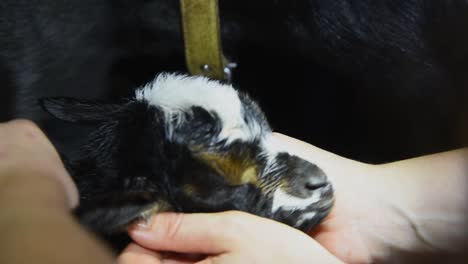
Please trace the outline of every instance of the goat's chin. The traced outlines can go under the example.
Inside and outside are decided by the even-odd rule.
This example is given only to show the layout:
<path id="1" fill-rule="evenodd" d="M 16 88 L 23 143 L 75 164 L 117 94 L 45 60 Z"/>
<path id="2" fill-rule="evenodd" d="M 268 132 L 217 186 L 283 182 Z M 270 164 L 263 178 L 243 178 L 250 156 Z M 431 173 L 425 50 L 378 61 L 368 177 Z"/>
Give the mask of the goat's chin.
<path id="1" fill-rule="evenodd" d="M 319 201 L 299 210 L 291 209 L 290 208 L 286 209 L 281 208 L 274 213 L 272 217 L 273 219 L 298 229 L 304 232 L 309 232 L 316 226 L 326 217 L 328 216 L 332 209 L 334 205 L 334 198 L 332 194 L 334 192 L 330 191 L 324 194 Z"/>
<path id="2" fill-rule="evenodd" d="M 292 211 L 282 210 L 278 210 L 273 217 L 274 220 L 278 221 L 300 230 L 307 233 L 317 226 L 325 217 L 327 217 L 331 210 L 333 205 L 332 202 L 329 206 L 325 207 L 311 209 L 305 210 Z"/>

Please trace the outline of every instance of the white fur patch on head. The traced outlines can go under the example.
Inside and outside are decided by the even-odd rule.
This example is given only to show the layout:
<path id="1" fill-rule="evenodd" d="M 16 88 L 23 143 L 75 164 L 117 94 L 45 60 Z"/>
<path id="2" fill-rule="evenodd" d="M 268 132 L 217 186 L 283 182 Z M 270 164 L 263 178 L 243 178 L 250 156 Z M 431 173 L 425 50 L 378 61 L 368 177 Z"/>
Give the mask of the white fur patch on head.
<path id="1" fill-rule="evenodd" d="M 317 191 L 313 193 L 310 197 L 306 198 L 300 198 L 289 194 L 284 191 L 280 188 L 277 188 L 273 195 L 272 213 L 274 213 L 281 208 L 283 210 L 290 211 L 303 210 L 311 205 L 320 201 L 321 197 L 321 193 Z"/>
<path id="2" fill-rule="evenodd" d="M 216 81 L 203 77 L 190 77 L 185 75 L 169 74 L 160 74 L 157 78 L 140 89 L 136 93 L 136 99 L 145 101 L 150 104 L 161 108 L 165 113 L 167 124 L 168 133 L 170 137 L 174 127 L 183 122 L 183 113 L 188 111 L 195 106 L 200 107 L 210 112 L 216 113 L 222 122 L 222 129 L 219 140 L 226 140 L 228 143 L 238 139 L 245 141 L 250 141 L 260 137 L 261 130 L 251 129 L 255 126 L 248 126 L 245 122 L 242 113 L 242 104 L 239 98 L 238 92 L 230 85 L 226 85 Z"/>

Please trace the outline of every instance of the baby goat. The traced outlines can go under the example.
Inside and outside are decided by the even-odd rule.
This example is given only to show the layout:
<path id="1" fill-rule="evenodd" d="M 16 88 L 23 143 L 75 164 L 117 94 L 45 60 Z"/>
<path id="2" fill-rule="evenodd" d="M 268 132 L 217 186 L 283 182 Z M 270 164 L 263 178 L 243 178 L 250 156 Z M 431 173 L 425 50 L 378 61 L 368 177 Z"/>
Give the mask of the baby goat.
<path id="1" fill-rule="evenodd" d="M 152 82 L 137 90 L 135 97 L 121 104 L 109 104 L 85 102 L 69 98 L 50 98 L 41 100 L 42 107 L 54 116 L 65 121 L 93 124 L 98 127 L 89 136 L 88 143 L 81 148 L 79 158 L 64 157 L 68 168 L 79 188 L 81 199 L 77 213 L 83 223 L 101 235 L 110 235 L 122 232 L 131 221 L 158 212 L 166 211 L 185 212 L 215 212 L 229 210 L 240 210 L 276 220 L 305 231 L 313 227 L 329 213 L 333 204 L 333 190 L 325 174 L 319 167 L 287 151 L 272 140 L 272 131 L 264 115 L 256 103 L 246 95 L 238 92 L 230 86 L 202 77 L 191 77 L 169 74 L 161 74 Z"/>

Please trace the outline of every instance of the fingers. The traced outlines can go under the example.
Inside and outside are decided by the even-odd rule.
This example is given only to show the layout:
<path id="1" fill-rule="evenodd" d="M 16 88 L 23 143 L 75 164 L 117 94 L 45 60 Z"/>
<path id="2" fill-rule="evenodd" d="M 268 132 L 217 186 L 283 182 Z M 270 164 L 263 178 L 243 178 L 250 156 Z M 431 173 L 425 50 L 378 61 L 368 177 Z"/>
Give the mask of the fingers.
<path id="1" fill-rule="evenodd" d="M 281 236 L 285 239 L 298 236 L 309 239 L 305 234 L 280 223 L 253 215 L 241 212 L 234 212 L 229 212 L 205 214 L 203 213 L 193 214 L 163 213 L 155 215 L 148 221 L 132 226 L 129 231 L 129 234 L 134 241 L 140 245 L 149 249 L 160 251 L 170 251 L 188 253 L 197 253 L 209 255 L 219 255 L 228 252 L 248 247 L 262 241 L 262 237 L 270 237 L 273 229 L 276 234 Z M 253 235 L 251 231 L 255 231 Z"/>
<path id="2" fill-rule="evenodd" d="M 191 214 L 163 213 L 155 215 L 149 220 L 138 224 L 132 227 L 129 231 L 130 237 L 139 245 L 151 250 L 160 252 L 166 251 L 183 253 L 176 258 L 174 255 L 158 254 L 160 263 L 166 263 L 183 264 L 187 263 L 202 264 L 227 263 L 243 263 L 242 258 L 238 261 L 239 256 L 232 253 L 235 251 L 250 251 L 245 249 L 259 244 L 254 240 L 263 240 L 263 236 L 270 233 L 268 228 L 265 228 L 269 231 L 262 230 L 262 226 L 268 226 L 272 221 L 252 215 L 241 212 L 233 212 L 235 211 L 212 214 Z M 252 239 L 252 230 L 256 230 L 254 236 L 258 235 L 257 239 Z M 142 254 L 146 254 L 143 250 L 138 252 Z M 134 254 L 134 258 L 140 257 Z"/>
<path id="3" fill-rule="evenodd" d="M 117 264 L 133 264 L 137 263 L 140 264 L 192 264 L 196 262 L 201 259 L 199 256 L 184 255 L 180 255 L 165 253 L 161 253 L 150 250 L 142 247 L 136 244 L 132 243 L 124 250 L 117 260 Z"/>
<path id="4" fill-rule="evenodd" d="M 238 263 L 309 263 L 314 260 L 318 263 L 340 263 L 331 254 L 304 233 L 280 223 L 271 220 L 240 212 L 224 212 L 226 213 L 194 214 L 163 213 L 153 216 L 150 221 L 131 228 L 129 233 L 134 242 L 147 249 L 159 252 L 168 251 L 182 253 L 200 254 L 205 255 L 206 259 L 202 258 L 195 264 Z M 163 256 L 160 263 L 166 263 Z"/>
<path id="5" fill-rule="evenodd" d="M 161 262 L 161 254 L 144 248 L 132 243 L 124 249 L 123 253 L 119 256 L 117 260 L 117 264 L 130 264 L 134 263 L 151 264 L 160 264 Z"/>
<path id="6" fill-rule="evenodd" d="M 231 247 L 234 240 L 225 229 L 224 220 L 220 214 L 213 215 L 201 214 L 189 214 L 163 213 L 153 216 L 149 221 L 133 226 L 129 231 L 130 236 L 138 243 L 143 246 L 154 250 L 171 251 L 190 253 L 215 254 L 221 254 Z"/>
<path id="7" fill-rule="evenodd" d="M 231 250 L 238 249 L 242 241 L 246 239 L 250 234 L 250 229 L 257 224 L 259 217 L 240 212 L 226 212 L 214 214 L 187 214 L 165 213 L 155 215 L 148 222 L 135 225 L 129 230 L 130 236 L 139 244 L 150 249 L 164 251 L 172 251 L 188 253 L 214 254 L 219 255 Z M 263 221 L 268 221 L 264 218 Z"/>

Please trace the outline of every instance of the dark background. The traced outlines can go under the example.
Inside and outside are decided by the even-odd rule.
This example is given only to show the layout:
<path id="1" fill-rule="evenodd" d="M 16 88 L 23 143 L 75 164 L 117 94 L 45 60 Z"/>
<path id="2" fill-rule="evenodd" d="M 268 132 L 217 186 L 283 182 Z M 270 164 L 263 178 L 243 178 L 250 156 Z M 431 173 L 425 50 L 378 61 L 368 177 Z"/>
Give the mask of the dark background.
<path id="1" fill-rule="evenodd" d="M 382 163 L 461 147 L 465 145 L 468 56 L 468 4 L 463 1 L 384 0 L 380 1 L 322 0 L 276 1 L 259 0 L 252 2 L 226 0 L 220 2 L 223 47 L 226 56 L 240 65 L 234 72 L 234 86 L 248 93 L 260 103 L 275 130 L 346 157 L 372 163 Z M 77 148 L 90 129 L 53 120 L 37 106 L 37 99 L 50 96 L 67 96 L 118 101 L 133 94 L 134 89 L 150 80 L 160 71 L 185 72 L 183 48 L 178 1 L 161 0 L 69 1 L 26 1 L 4 0 L 0 6 L 0 121 L 17 117 L 33 119 L 44 129 L 58 147 Z"/>

